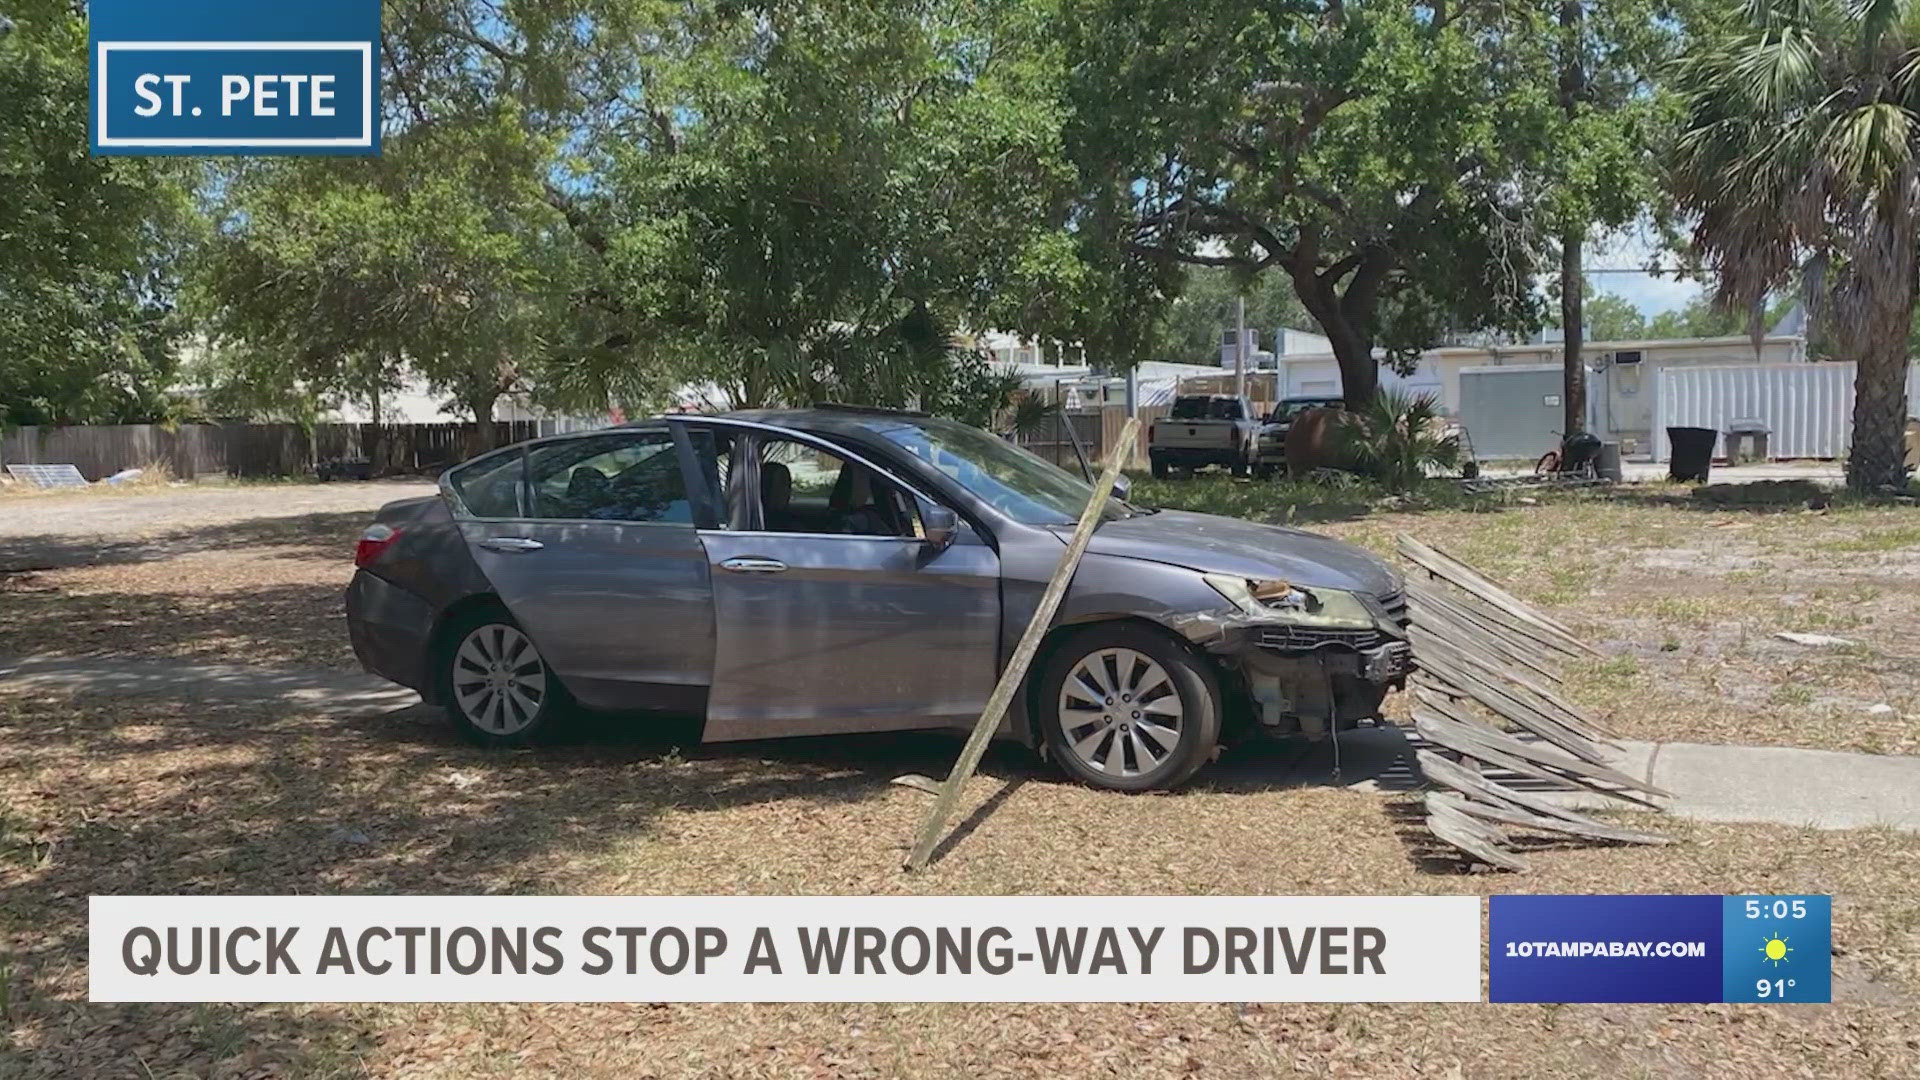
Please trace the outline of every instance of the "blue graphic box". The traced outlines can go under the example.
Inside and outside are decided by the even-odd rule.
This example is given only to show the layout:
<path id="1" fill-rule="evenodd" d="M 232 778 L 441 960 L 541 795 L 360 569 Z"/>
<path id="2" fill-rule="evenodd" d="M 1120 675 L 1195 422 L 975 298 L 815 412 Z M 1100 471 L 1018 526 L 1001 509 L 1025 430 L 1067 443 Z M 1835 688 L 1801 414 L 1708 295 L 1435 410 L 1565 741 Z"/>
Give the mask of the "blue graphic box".
<path id="1" fill-rule="evenodd" d="M 1830 898 L 1823 896 L 1493 896 L 1489 904 L 1489 999 L 1494 1002 L 1823 1002 L 1830 999 Z"/>
<path id="2" fill-rule="evenodd" d="M 251 0 L 93 0 L 90 6 L 91 147 L 94 154 L 378 154 L 380 146 L 380 0 L 310 0 L 304 3 Z"/>

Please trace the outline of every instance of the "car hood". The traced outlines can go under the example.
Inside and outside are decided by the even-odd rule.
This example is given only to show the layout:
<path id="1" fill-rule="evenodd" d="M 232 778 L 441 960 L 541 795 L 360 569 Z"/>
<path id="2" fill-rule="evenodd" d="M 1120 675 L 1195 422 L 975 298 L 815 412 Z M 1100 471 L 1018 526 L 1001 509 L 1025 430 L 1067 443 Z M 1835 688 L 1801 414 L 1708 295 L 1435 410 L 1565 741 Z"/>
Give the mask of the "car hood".
<path id="1" fill-rule="evenodd" d="M 1204 514 L 1165 510 L 1102 523 L 1092 538 L 1089 550 L 1103 555 L 1148 560 L 1204 572 L 1232 574 L 1255 579 L 1283 579 L 1302 586 L 1338 589 L 1384 597 L 1403 588 L 1402 577 L 1383 560 L 1356 546 L 1302 530 Z M 1068 538 L 1072 530 L 1061 528 L 1061 535 Z"/>

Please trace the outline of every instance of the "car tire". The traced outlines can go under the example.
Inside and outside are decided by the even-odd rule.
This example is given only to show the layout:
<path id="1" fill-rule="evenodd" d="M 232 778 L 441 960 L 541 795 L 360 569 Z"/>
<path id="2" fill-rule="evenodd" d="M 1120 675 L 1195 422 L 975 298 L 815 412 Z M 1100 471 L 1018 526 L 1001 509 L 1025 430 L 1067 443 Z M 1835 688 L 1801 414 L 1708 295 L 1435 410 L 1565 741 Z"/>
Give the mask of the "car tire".
<path id="1" fill-rule="evenodd" d="M 565 691 L 530 638 L 503 607 L 489 606 L 464 616 L 448 627 L 435 662 L 438 698 L 451 722 L 467 739 L 481 745 L 510 747 L 530 745 L 554 731 L 568 703 Z"/>
<path id="2" fill-rule="evenodd" d="M 1135 623 L 1104 623 L 1068 630 L 1051 650 L 1039 686 L 1037 704 L 1042 734 L 1051 756 L 1073 778 L 1094 787 L 1127 792 L 1174 789 L 1214 757 L 1221 725 L 1222 696 L 1218 678 L 1210 665 L 1183 643 L 1162 631 Z"/>
<path id="3" fill-rule="evenodd" d="M 1150 463 L 1151 474 L 1155 480 L 1167 480 L 1171 471 L 1167 462 L 1162 459 L 1152 459 Z"/>

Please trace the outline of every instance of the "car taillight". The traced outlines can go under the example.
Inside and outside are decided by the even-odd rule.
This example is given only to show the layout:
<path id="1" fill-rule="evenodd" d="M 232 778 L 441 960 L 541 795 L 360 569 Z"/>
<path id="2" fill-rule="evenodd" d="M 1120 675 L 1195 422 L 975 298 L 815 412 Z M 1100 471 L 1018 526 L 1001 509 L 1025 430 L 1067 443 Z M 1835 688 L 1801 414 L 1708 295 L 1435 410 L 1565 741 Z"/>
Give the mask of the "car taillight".
<path id="1" fill-rule="evenodd" d="M 355 564 L 357 568 L 365 569 L 371 566 L 401 535 L 399 530 L 385 524 L 376 523 L 368 528 L 358 540 L 355 553 Z"/>

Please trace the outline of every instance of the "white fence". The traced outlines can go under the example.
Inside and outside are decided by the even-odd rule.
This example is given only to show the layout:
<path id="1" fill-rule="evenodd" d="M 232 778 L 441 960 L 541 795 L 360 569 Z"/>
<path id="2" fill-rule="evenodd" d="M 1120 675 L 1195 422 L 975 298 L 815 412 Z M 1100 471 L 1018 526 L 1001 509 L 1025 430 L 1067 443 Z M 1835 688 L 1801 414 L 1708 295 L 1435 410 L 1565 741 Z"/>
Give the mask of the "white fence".
<path id="1" fill-rule="evenodd" d="M 1769 453 L 1775 458 L 1843 458 L 1850 442 L 1856 365 L 1850 361 L 1710 366 L 1671 366 L 1658 370 L 1652 435 L 1655 461 L 1667 461 L 1671 452 L 1666 435 L 1667 427 L 1702 427 L 1725 433 L 1732 421 L 1759 420 L 1771 429 Z M 1920 365 L 1909 369 L 1907 388 L 1909 415 L 1920 401 Z"/>

